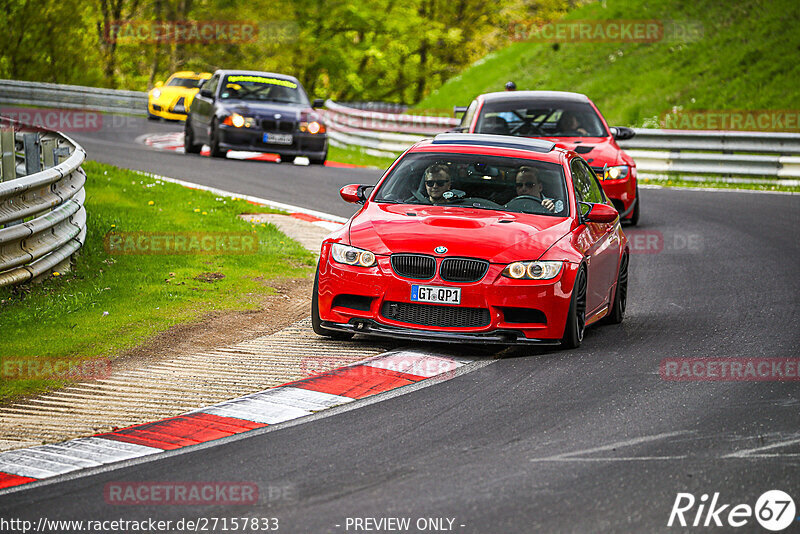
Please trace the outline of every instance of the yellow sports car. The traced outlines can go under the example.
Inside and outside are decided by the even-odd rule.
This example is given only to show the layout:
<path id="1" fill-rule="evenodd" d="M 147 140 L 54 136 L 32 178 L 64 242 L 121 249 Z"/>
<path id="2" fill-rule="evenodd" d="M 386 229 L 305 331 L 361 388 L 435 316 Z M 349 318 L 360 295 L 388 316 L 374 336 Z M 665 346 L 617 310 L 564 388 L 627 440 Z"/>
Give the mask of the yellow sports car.
<path id="1" fill-rule="evenodd" d="M 166 83 L 156 82 L 155 87 L 148 92 L 148 119 L 155 120 L 162 118 L 173 120 L 185 120 L 190 105 L 199 88 L 200 83 L 211 77 L 211 73 L 186 71 L 180 71 L 171 75 Z"/>

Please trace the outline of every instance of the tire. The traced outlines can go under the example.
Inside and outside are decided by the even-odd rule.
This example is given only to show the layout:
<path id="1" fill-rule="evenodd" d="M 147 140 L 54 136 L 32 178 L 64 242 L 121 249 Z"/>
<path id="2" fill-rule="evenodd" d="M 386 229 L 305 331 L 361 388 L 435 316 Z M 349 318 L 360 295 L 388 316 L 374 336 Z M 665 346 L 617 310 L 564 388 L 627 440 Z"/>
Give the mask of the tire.
<path id="1" fill-rule="evenodd" d="M 627 302 L 627 288 L 628 276 L 629 258 L 628 254 L 623 254 L 620 264 L 617 281 L 617 286 L 611 310 L 603 321 L 608 324 L 619 324 L 623 321 Z"/>
<path id="2" fill-rule="evenodd" d="M 627 220 L 632 226 L 636 226 L 638 224 L 640 216 L 640 208 L 641 202 L 638 188 L 637 184 L 636 191 L 636 196 L 635 205 L 631 217 Z"/>
<path id="3" fill-rule="evenodd" d="M 227 150 L 219 148 L 218 125 L 215 118 L 212 123 L 212 127 L 209 144 L 210 149 L 209 151 L 211 157 L 220 158 L 226 158 Z"/>
<path id="4" fill-rule="evenodd" d="M 147 118 L 148 120 L 152 121 L 156 121 L 160 120 L 160 117 L 149 112 L 149 110 L 148 109 Z"/>
<path id="5" fill-rule="evenodd" d="M 194 135 L 193 130 L 190 125 L 188 118 L 187 118 L 184 129 L 184 147 L 185 153 L 190 154 L 196 154 L 200 153 L 202 148 L 202 144 L 194 144 Z"/>
<path id="6" fill-rule="evenodd" d="M 318 335 L 331 338 L 335 340 L 348 340 L 352 338 L 354 334 L 347 332 L 341 332 L 327 329 L 321 326 L 321 320 L 319 314 L 319 298 L 318 291 L 319 267 L 317 267 L 312 295 L 312 311 L 311 315 L 313 331 Z"/>
<path id="7" fill-rule="evenodd" d="M 585 316 L 587 283 L 587 279 L 585 269 L 581 267 L 576 276 L 566 323 L 564 334 L 561 340 L 561 347 L 565 349 L 573 349 L 579 347 L 583 339 L 585 328 Z"/>
<path id="8" fill-rule="evenodd" d="M 317 158 L 309 157 L 309 160 L 311 164 L 318 165 L 324 165 L 325 162 L 327 158 L 327 151 L 326 151 L 322 158 Z"/>

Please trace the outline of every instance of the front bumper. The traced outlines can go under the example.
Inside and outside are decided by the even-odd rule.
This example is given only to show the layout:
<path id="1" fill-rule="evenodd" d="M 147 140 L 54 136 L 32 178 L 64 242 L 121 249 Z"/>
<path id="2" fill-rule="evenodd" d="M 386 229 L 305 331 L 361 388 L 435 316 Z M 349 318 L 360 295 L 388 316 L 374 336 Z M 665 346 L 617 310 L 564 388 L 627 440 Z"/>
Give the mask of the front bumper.
<path id="1" fill-rule="evenodd" d="M 378 265 L 370 268 L 353 267 L 336 263 L 329 258 L 330 244 L 323 247 L 320 263 L 319 288 L 319 311 L 322 325 L 328 329 L 388 337 L 397 337 L 459 343 L 510 344 L 554 344 L 559 342 L 564 332 L 577 266 L 566 262 L 556 279 L 543 281 L 510 279 L 500 276 L 505 265 L 493 264 L 480 282 L 456 283 L 441 280 L 437 274 L 433 279 L 423 281 L 404 278 L 394 273 L 388 256 L 378 257 Z M 409 303 L 423 307 L 427 304 L 410 301 L 412 284 L 461 288 L 461 304 L 453 308 L 488 310 L 489 322 L 481 326 L 448 326 L 416 324 L 383 315 L 384 303 Z M 534 318 L 531 322 L 521 322 L 518 311 L 522 311 L 525 319 Z M 349 307 L 346 302 L 362 302 L 364 306 Z"/>
<path id="2" fill-rule="evenodd" d="M 150 100 L 148 102 L 148 112 L 153 115 L 170 120 L 182 121 L 186 119 L 187 115 L 185 111 L 186 109 L 183 104 L 183 100 L 179 105 L 178 101 L 172 102 L 161 100 L 156 101 Z"/>
<path id="3" fill-rule="evenodd" d="M 622 219 L 629 218 L 632 214 L 635 204 L 638 200 L 636 197 L 636 180 L 635 169 L 634 167 L 626 178 L 617 180 L 599 180 L 604 191 L 619 212 Z"/>
<path id="4" fill-rule="evenodd" d="M 263 134 L 268 133 L 259 128 L 238 128 L 226 125 L 220 125 L 220 147 L 224 149 L 273 153 L 285 156 L 305 156 L 316 159 L 323 159 L 327 154 L 328 145 L 326 134 L 311 134 L 299 132 L 279 132 L 283 133 L 291 133 L 293 140 L 291 145 L 272 144 L 263 142 Z"/>
<path id="5" fill-rule="evenodd" d="M 488 332 L 431 332 L 410 328 L 385 325 L 370 319 L 353 319 L 345 324 L 322 321 L 322 326 L 330 330 L 364 334 L 372 336 L 405 339 L 413 339 L 434 342 L 517 345 L 558 345 L 561 341 L 548 339 L 528 338 L 520 330 L 500 329 Z"/>

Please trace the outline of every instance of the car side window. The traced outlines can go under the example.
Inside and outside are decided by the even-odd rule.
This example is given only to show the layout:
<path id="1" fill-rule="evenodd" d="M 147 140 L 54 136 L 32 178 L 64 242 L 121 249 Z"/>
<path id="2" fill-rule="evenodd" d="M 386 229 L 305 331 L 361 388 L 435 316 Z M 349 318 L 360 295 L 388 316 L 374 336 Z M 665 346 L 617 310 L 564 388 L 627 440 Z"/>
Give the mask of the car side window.
<path id="1" fill-rule="evenodd" d="M 465 112 L 461 122 L 458 129 L 464 129 L 461 131 L 468 131 L 468 127 L 469 128 L 475 114 L 478 106 L 478 101 L 474 99 Z"/>
<path id="2" fill-rule="evenodd" d="M 591 192 L 591 198 L 598 199 L 589 201 L 596 203 L 603 203 L 607 200 L 601 185 L 600 185 L 596 174 L 585 161 L 580 160 L 579 162 L 584 169 L 584 172 L 587 176 L 591 184 L 590 188 Z"/>
<path id="3" fill-rule="evenodd" d="M 603 201 L 601 192 L 597 187 L 590 173 L 579 159 L 574 159 L 570 166 L 575 193 L 577 202 L 595 203 Z M 579 204 L 580 213 L 584 215 L 588 212 L 590 208 L 583 204 Z"/>

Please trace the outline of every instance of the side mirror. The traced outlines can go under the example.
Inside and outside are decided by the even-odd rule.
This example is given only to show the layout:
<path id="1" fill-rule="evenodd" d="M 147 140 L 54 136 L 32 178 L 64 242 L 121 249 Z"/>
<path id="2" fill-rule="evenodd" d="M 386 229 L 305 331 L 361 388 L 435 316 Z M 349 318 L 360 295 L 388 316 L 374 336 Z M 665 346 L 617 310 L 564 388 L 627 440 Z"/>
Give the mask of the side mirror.
<path id="1" fill-rule="evenodd" d="M 154 88 L 160 88 L 164 85 L 162 81 L 156 81 L 154 85 Z"/>
<path id="2" fill-rule="evenodd" d="M 606 223 L 610 223 L 615 221 L 619 215 L 616 209 L 606 204 L 595 203 L 590 206 L 592 206 L 588 213 L 583 218 L 585 222 Z"/>
<path id="3" fill-rule="evenodd" d="M 320 108 L 324 107 L 324 99 L 317 98 L 312 101 L 312 108 Z"/>
<path id="4" fill-rule="evenodd" d="M 464 114 L 467 110 L 469 106 L 454 106 L 453 111 L 454 116 L 456 117 L 460 114 Z"/>
<path id="5" fill-rule="evenodd" d="M 632 138 L 635 136 L 635 132 L 632 128 L 624 127 L 610 127 L 611 133 L 615 140 L 627 140 Z"/>
<path id="6" fill-rule="evenodd" d="M 201 88 L 199 92 L 200 96 L 202 96 L 206 98 L 213 99 L 214 97 L 213 93 L 209 90 L 205 88 Z"/>
<path id="7" fill-rule="evenodd" d="M 366 199 L 366 194 L 365 192 L 367 188 L 374 187 L 369 185 L 350 184 L 340 188 L 340 195 L 345 202 L 361 204 L 365 203 Z"/>

